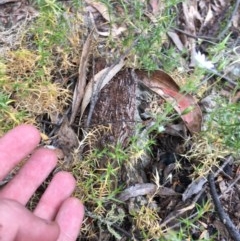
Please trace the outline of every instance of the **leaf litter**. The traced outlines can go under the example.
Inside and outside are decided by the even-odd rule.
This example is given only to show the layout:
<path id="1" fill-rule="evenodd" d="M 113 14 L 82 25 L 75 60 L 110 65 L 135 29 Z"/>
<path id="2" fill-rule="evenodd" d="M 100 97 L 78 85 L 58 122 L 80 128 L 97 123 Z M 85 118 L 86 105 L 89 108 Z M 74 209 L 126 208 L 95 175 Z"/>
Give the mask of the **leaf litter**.
<path id="1" fill-rule="evenodd" d="M 205 97 L 204 101 L 198 104 L 199 96 L 181 91 L 181 87 L 176 82 L 174 76 L 159 70 L 149 73 L 145 71 L 128 67 L 129 56 L 125 55 L 122 59 L 109 70 L 112 59 L 94 60 L 100 68 L 91 66 L 93 47 L 92 41 L 96 34 L 102 37 L 100 43 L 105 36 L 121 37 L 127 29 L 125 23 L 115 25 L 115 20 L 104 3 L 96 1 L 85 1 L 88 7 L 91 6 L 89 20 L 97 30 L 90 30 L 82 47 L 78 65 L 75 70 L 78 76 L 75 80 L 75 85 L 71 107 L 71 116 L 67 112 L 53 116 L 55 128 L 47 124 L 49 119 L 45 120 L 45 124 L 41 126 L 48 135 L 52 130 L 55 135 L 53 143 L 65 153 L 65 163 L 74 167 L 74 173 L 78 181 L 88 181 L 88 179 L 79 179 L 76 162 L 83 162 L 85 155 L 95 149 L 104 149 L 108 147 L 112 156 L 114 144 L 118 144 L 131 153 L 129 160 L 119 167 L 117 157 L 109 158 L 106 154 L 100 155 L 96 162 L 96 169 L 93 174 L 106 170 L 110 160 L 112 167 L 118 169 L 117 180 L 112 177 L 109 181 L 114 185 L 120 185 L 118 195 L 113 195 L 104 205 L 104 210 L 102 215 L 88 198 L 86 204 L 87 214 L 83 233 L 79 240 L 90 240 L 91 233 L 101 233 L 101 240 L 126 240 L 126 236 L 137 240 L 145 229 L 140 224 L 145 222 L 148 217 L 147 212 L 151 213 L 157 220 L 157 230 L 162 232 L 160 236 L 156 236 L 156 229 L 151 230 L 151 239 L 157 240 L 162 236 L 167 238 L 168 230 L 176 230 L 181 224 L 179 218 L 194 217 L 198 214 L 196 207 L 200 199 L 206 199 L 208 194 L 208 188 L 206 184 L 206 174 L 210 170 L 206 168 L 206 173 L 197 175 L 197 167 L 213 160 L 213 165 L 215 169 L 227 162 L 224 158 L 227 154 L 222 150 L 211 160 L 211 146 L 199 144 L 202 149 L 207 149 L 208 153 L 198 154 L 202 151 L 193 147 L 197 145 L 198 132 L 205 128 L 206 115 L 204 105 L 208 107 L 208 115 L 218 104 L 215 99 Z M 178 16 L 179 28 L 172 29 L 168 33 L 169 38 L 180 52 L 187 51 L 189 58 L 182 57 L 185 66 L 189 66 L 189 71 L 196 66 L 196 55 L 201 64 L 203 69 L 212 69 L 212 62 L 206 60 L 209 46 L 209 39 L 216 41 L 224 34 L 220 30 L 219 22 L 215 19 L 225 19 L 231 1 L 202 1 L 186 1 L 178 6 L 182 14 Z M 226 170 L 218 173 L 217 184 L 222 195 L 223 206 L 231 213 L 231 217 L 236 224 L 239 217 L 236 209 L 229 201 L 239 204 L 237 189 L 239 185 L 237 177 L 237 166 L 234 161 L 226 166 L 232 171 L 230 175 Z M 207 217 L 200 218 L 198 223 L 205 227 L 203 231 L 192 229 L 192 235 L 201 238 L 211 235 L 211 231 L 208 225 L 213 224 L 223 238 L 228 237 L 228 232 L 216 217 L 212 209 L 206 211 Z M 85 129 L 90 100 L 94 93 L 94 86 L 101 80 L 101 85 L 98 90 L 99 98 L 93 111 L 90 126 Z M 164 5 L 159 1 L 151 0 L 149 10 L 145 14 L 155 23 Z M 235 12 L 229 20 L 230 27 L 234 32 L 239 26 L 239 13 Z M 150 146 L 150 152 L 140 152 L 135 154 L 131 148 L 139 148 L 144 149 L 144 145 L 153 137 L 155 143 Z M 163 113 L 168 104 L 173 108 L 166 117 L 167 123 L 159 123 L 158 119 Z M 106 211 L 111 206 L 111 215 L 119 214 L 119 218 L 113 221 Z M 142 141 L 131 147 L 133 134 Z M 83 140 L 89 142 L 79 149 L 79 143 Z M 86 165 L 81 171 L 86 173 L 89 179 L 91 172 L 87 173 Z M 146 214 L 138 220 L 137 212 Z M 17 1 L 4 1 L 1 5 L 13 3 Z M 93 236 L 92 240 L 99 240 L 100 235 Z M 140 133 L 135 127 L 141 123 Z M 98 135 L 93 130 L 99 125 Z M 86 195 L 81 190 L 77 190 L 81 196 Z M 100 220 L 101 225 L 99 230 L 96 224 Z M 233 72 L 236 68 L 234 64 L 233 70 L 229 68 L 228 72 Z M 5 40 L 6 48 L 9 48 L 9 42 Z M 235 74 L 235 80 L 239 78 L 239 74 Z M 159 125 L 158 131 L 152 127 Z M 117 200 L 119 211 L 115 206 Z M 96 16 L 102 17 L 99 22 Z M 174 115 L 174 121 L 169 117 Z M 18 20 L 25 17 L 20 15 Z M 90 73 L 91 67 L 95 69 Z M 12 25 L 16 24 L 12 19 Z M 235 96 L 234 102 L 238 101 Z M 216 142 L 214 148 L 218 147 Z M 120 219 L 120 208 L 122 215 Z"/>

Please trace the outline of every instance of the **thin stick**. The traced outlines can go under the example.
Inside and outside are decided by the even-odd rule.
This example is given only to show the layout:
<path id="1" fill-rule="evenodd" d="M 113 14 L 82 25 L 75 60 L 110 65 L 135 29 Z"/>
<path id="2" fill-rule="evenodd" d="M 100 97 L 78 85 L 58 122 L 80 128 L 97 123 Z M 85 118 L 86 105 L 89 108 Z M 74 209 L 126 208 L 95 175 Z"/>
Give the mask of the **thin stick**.
<path id="1" fill-rule="evenodd" d="M 214 205 L 222 223 L 225 225 L 230 235 L 234 241 L 240 241 L 240 235 L 237 229 L 227 214 L 224 210 L 222 206 L 218 197 L 218 196 L 214 182 L 214 176 L 211 172 L 208 176 L 208 180 L 210 189 L 210 191 Z"/>
<path id="2" fill-rule="evenodd" d="M 211 42 L 211 40 L 218 40 L 217 38 L 205 36 L 195 35 L 189 33 L 184 31 L 185 30 L 183 30 L 176 28 L 172 28 L 172 29 L 185 35 L 191 38 L 198 39 L 205 39 L 203 40 L 207 41 L 211 43 L 215 43 L 216 42 Z"/>
<path id="3" fill-rule="evenodd" d="M 235 7 L 232 13 L 230 20 L 229 20 L 227 25 L 223 31 L 218 35 L 218 39 L 220 40 L 227 32 L 230 27 L 234 17 L 236 14 L 238 10 L 240 4 L 240 0 L 237 0 L 235 6 Z"/>

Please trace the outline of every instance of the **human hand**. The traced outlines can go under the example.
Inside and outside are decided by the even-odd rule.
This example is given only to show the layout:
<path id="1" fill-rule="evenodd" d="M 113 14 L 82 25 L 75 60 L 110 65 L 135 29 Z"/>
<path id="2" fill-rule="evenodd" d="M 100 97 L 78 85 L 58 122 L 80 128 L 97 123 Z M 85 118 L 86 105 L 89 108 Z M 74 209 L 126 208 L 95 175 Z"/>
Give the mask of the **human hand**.
<path id="1" fill-rule="evenodd" d="M 38 204 L 33 213 L 26 209 L 25 205 L 36 190 L 47 177 L 56 165 L 57 161 L 56 155 L 50 150 L 42 148 L 37 149 L 33 152 L 40 140 L 40 134 L 33 126 L 27 125 L 21 125 L 8 132 L 5 136 L 0 139 L 0 181 L 22 160 L 31 153 L 33 154 L 20 170 L 18 174 L 4 187 L 0 191 L 0 240 L 5 241 L 57 241 L 76 241 L 83 219 L 84 211 L 83 206 L 79 200 L 73 197 L 70 197 L 74 190 L 75 186 L 75 180 L 71 174 L 66 172 L 60 172 L 55 175 L 48 187 L 42 196 Z"/>

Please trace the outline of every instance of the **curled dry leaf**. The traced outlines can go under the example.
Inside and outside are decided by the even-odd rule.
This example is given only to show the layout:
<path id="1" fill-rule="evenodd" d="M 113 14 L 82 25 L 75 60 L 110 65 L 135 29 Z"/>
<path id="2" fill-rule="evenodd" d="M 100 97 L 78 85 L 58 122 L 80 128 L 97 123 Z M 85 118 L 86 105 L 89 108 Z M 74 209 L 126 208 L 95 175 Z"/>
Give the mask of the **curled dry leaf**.
<path id="1" fill-rule="evenodd" d="M 73 96 L 72 108 L 72 112 L 70 120 L 70 124 L 72 124 L 74 121 L 79 108 L 84 94 L 84 90 L 86 86 L 86 75 L 87 67 L 89 56 L 91 46 L 93 31 L 89 34 L 89 35 L 83 47 L 82 53 L 80 61 L 78 73 L 79 75 L 78 80 L 76 84 Z"/>
<path id="2" fill-rule="evenodd" d="M 181 117 L 185 123 L 188 129 L 192 133 L 198 133 L 201 129 L 202 117 L 202 113 L 200 108 L 192 96 L 188 94 L 184 94 L 180 93 L 180 88 L 170 76 L 161 70 L 155 71 L 150 75 L 146 72 L 139 70 L 135 70 L 135 76 L 137 80 L 150 89 L 159 95 L 171 104 Z"/>
<path id="3" fill-rule="evenodd" d="M 91 97 L 93 93 L 94 88 L 95 90 L 94 86 L 98 84 L 104 74 L 108 72 L 110 67 L 107 67 L 96 74 L 90 81 L 86 87 L 82 103 L 81 108 L 81 118 L 87 106 L 90 102 Z M 122 60 L 117 64 L 116 64 L 103 80 L 99 90 L 100 91 L 113 77 L 121 70 L 124 65 L 124 61 Z"/>

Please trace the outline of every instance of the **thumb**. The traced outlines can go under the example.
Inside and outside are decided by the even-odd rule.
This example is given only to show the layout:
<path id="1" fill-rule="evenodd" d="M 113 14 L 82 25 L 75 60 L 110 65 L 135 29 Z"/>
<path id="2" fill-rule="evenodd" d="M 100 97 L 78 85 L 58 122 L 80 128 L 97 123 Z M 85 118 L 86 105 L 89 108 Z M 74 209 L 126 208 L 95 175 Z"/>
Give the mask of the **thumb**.
<path id="1" fill-rule="evenodd" d="M 56 241 L 59 235 L 60 231 L 58 224 L 55 222 L 49 222 L 34 215 L 22 205 L 15 201 L 6 199 L 2 199 L 0 202 L 0 214 L 1 212 L 0 221 L 0 236 L 2 241 L 12 240 L 19 241 L 43 241 L 41 240 L 48 241 Z"/>

